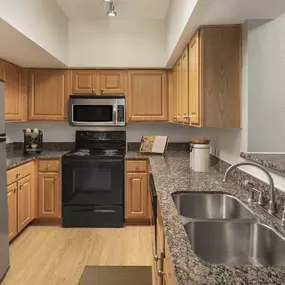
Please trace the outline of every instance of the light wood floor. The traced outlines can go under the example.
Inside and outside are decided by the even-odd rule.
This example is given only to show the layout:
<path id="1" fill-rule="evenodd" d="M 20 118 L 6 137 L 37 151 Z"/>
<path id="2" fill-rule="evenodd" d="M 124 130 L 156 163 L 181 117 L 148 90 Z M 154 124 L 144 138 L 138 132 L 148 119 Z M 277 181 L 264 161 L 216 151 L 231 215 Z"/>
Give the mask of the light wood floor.
<path id="1" fill-rule="evenodd" d="M 120 229 L 64 229 L 58 226 L 29 226 L 10 246 L 11 267 L 1 285 L 55 285 L 60 284 L 73 285 L 77 285 L 85 265 L 152 265 L 152 256 L 151 252 L 152 242 L 152 228 L 147 226 L 143 227 L 127 227 Z"/>

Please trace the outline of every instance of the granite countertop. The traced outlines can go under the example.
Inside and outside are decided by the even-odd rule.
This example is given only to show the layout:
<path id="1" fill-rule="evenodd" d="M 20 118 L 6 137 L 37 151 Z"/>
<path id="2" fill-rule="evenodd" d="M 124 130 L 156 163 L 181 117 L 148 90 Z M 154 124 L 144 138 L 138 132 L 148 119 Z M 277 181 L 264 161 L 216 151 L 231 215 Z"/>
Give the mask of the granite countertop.
<path id="1" fill-rule="evenodd" d="M 285 276 L 285 267 L 266 267 L 244 266 L 232 266 L 214 265 L 206 262 L 198 257 L 192 249 L 180 218 L 172 200 L 171 194 L 178 191 L 220 192 L 229 193 L 237 197 L 246 204 L 248 195 L 247 191 L 231 181 L 222 184 L 223 174 L 212 168 L 209 173 L 196 173 L 189 170 L 189 153 L 181 151 L 177 152 L 173 151 L 164 156 L 151 155 L 149 156 L 143 155 L 144 158 L 148 157 L 150 162 L 158 197 L 158 203 L 161 213 L 168 244 L 169 246 L 177 285 L 192 284 L 206 285 L 217 284 L 284 284 Z M 271 219 L 264 215 L 264 213 L 253 205 L 248 207 L 253 210 L 260 221 L 271 225 L 284 234 L 284 230 Z M 140 158 L 140 154 L 129 152 L 127 158 Z"/>
<path id="2" fill-rule="evenodd" d="M 247 153 L 243 152 L 239 155 L 243 158 L 259 164 L 266 167 L 270 168 L 278 172 L 285 174 L 285 153 L 283 154 L 277 154 L 257 153 Z"/>
<path id="3" fill-rule="evenodd" d="M 166 155 L 154 155 L 142 154 L 137 151 L 128 151 L 126 155 L 126 159 L 149 159 L 153 175 L 158 198 L 158 202 L 170 251 L 175 276 L 177 285 L 202 285 L 223 284 L 227 285 L 248 284 L 284 284 L 285 276 L 285 267 L 224 266 L 210 264 L 201 259 L 194 253 L 172 199 L 171 194 L 178 191 L 218 192 L 229 193 L 237 197 L 256 213 L 257 218 L 262 222 L 271 225 L 285 236 L 285 230 L 277 224 L 254 205 L 249 206 L 247 203 L 248 192 L 232 181 L 222 183 L 223 174 L 213 168 L 207 173 L 198 173 L 189 170 L 189 153 L 185 151 L 168 151 Z M 7 159 L 7 169 L 20 165 L 37 158 L 50 159 L 60 159 L 68 151 L 45 151 L 39 155 L 31 155 L 25 156 L 20 153 L 13 153 L 13 156 Z"/>
<path id="4" fill-rule="evenodd" d="M 8 170 L 26 163 L 33 160 L 38 159 L 61 159 L 63 155 L 67 153 L 69 151 L 59 151 L 45 150 L 40 154 L 31 154 L 25 155 L 20 151 L 15 152 L 12 154 L 7 156 L 6 165 L 7 163 L 7 170 Z"/>

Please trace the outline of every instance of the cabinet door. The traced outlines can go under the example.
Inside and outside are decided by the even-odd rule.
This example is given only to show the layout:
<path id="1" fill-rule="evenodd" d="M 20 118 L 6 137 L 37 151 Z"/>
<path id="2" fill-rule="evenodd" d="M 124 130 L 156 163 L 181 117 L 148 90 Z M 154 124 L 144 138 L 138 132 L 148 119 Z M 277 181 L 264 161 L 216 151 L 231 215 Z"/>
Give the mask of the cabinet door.
<path id="1" fill-rule="evenodd" d="M 67 95 L 68 89 L 68 75 L 67 71 L 63 70 L 34 70 L 30 72 L 29 79 L 29 120 L 52 121 L 64 121 L 65 107 L 66 101 L 68 97 Z"/>
<path id="2" fill-rule="evenodd" d="M 60 203 L 59 188 L 59 184 L 58 173 L 46 172 L 40 172 L 39 175 L 39 218 L 58 218 L 59 216 Z"/>
<path id="3" fill-rule="evenodd" d="M 7 197 L 8 199 L 8 232 L 9 240 L 12 240 L 17 234 L 17 183 L 13 183 L 7 187 L 8 189 Z"/>
<path id="4" fill-rule="evenodd" d="M 181 109 L 182 103 L 182 94 L 181 89 L 182 91 L 181 84 L 182 79 L 181 66 L 181 57 L 176 64 L 176 71 L 177 75 L 176 82 L 176 110 L 177 108 L 176 122 L 181 122 L 182 116 L 182 107 Z"/>
<path id="5" fill-rule="evenodd" d="M 167 121 L 168 114 L 167 113 L 167 73 L 164 71 L 129 71 L 129 86 L 128 103 L 127 101 L 128 109 L 128 117 L 129 121 Z"/>
<path id="6" fill-rule="evenodd" d="M 147 173 L 127 173 L 126 190 L 126 221 L 128 222 L 142 221 L 149 222 L 148 199 L 148 192 Z"/>
<path id="7" fill-rule="evenodd" d="M 189 45 L 189 107 L 190 123 L 194 125 L 201 125 L 201 90 L 200 86 L 201 80 L 200 55 L 200 47 L 199 32 L 197 32 L 191 41 Z"/>
<path id="8" fill-rule="evenodd" d="M 2 69 L 3 75 L 2 77 L 5 82 L 4 88 L 5 100 L 5 121 L 22 121 L 23 117 L 23 105 L 22 82 L 22 71 L 20 67 L 14 65 L 4 61 Z"/>
<path id="9" fill-rule="evenodd" d="M 173 268 L 171 260 L 170 251 L 167 243 L 165 240 L 165 251 L 164 268 L 164 276 L 163 274 L 164 283 L 162 284 L 169 285 L 175 285 L 176 283 L 175 279 L 174 274 Z"/>
<path id="10" fill-rule="evenodd" d="M 72 70 L 72 93 L 75 94 L 95 94 L 96 92 L 96 76 L 97 72 L 93 70 Z"/>
<path id="11" fill-rule="evenodd" d="M 180 112 L 181 114 L 179 122 L 184 123 L 189 123 L 188 104 L 189 106 L 188 99 L 189 95 L 188 90 L 188 81 L 189 77 L 188 72 L 188 46 L 184 51 L 181 57 L 181 79 L 180 83 L 181 85 L 181 89 Z"/>
<path id="12" fill-rule="evenodd" d="M 18 181 L 18 233 L 22 230 L 31 222 L 32 218 L 31 191 L 31 175 L 28 175 L 28 176 Z"/>
<path id="13" fill-rule="evenodd" d="M 173 79 L 172 77 L 173 83 L 172 100 L 172 116 L 173 117 L 169 118 L 171 122 L 177 122 L 177 65 L 175 65 L 173 69 L 173 74 L 172 72 Z"/>
<path id="14" fill-rule="evenodd" d="M 103 69 L 103 71 L 99 71 L 100 83 L 100 91 L 101 95 L 106 94 L 122 94 L 122 96 L 125 92 L 124 76 L 125 72 L 124 71 L 108 70 L 104 71 Z"/>

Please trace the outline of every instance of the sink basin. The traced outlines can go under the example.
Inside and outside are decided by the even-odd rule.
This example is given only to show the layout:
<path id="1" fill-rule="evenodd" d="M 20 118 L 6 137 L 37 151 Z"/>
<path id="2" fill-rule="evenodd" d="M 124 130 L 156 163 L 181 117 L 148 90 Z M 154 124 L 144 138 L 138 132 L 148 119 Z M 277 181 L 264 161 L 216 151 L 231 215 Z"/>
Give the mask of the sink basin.
<path id="1" fill-rule="evenodd" d="M 193 249 L 196 255 L 197 255 L 202 259 L 213 264 L 220 264 L 232 266 L 239 265 L 272 266 L 285 265 L 285 239 L 274 230 L 265 225 L 253 222 L 247 221 L 191 221 L 184 226 Z"/>
<path id="2" fill-rule="evenodd" d="M 195 193 L 177 193 L 172 195 L 173 200 L 180 216 L 181 216 L 193 219 L 204 219 L 208 220 L 213 219 L 229 219 L 250 220 L 254 218 L 254 214 L 239 201 L 238 199 L 233 196 L 225 194 L 209 193 Z"/>

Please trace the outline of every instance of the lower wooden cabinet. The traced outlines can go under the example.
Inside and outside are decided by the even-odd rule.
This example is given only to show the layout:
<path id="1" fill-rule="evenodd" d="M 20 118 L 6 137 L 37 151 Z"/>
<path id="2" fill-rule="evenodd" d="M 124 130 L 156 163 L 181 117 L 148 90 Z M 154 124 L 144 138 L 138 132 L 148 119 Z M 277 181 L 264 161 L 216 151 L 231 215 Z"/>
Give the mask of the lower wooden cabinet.
<path id="1" fill-rule="evenodd" d="M 18 191 L 17 187 L 17 183 L 15 182 L 7 187 L 8 193 L 7 192 L 8 204 L 8 234 L 9 240 L 12 240 L 17 234 L 17 191 Z"/>
<path id="2" fill-rule="evenodd" d="M 46 172 L 40 172 L 39 175 L 39 218 L 58 218 L 60 215 L 59 211 L 60 199 L 59 190 L 60 192 L 59 184 L 59 180 L 58 173 Z"/>
<path id="3" fill-rule="evenodd" d="M 148 176 L 147 167 L 147 163 L 144 159 L 144 161 L 127 161 L 127 170 L 131 170 L 126 172 L 125 193 L 125 218 L 127 223 L 138 223 L 136 224 L 145 223 L 150 223 L 151 219 L 151 215 L 150 202 Z"/>
<path id="4" fill-rule="evenodd" d="M 39 211 L 38 216 L 40 219 L 51 218 L 57 218 L 61 217 L 60 210 L 60 178 L 59 180 L 60 172 L 60 164 L 58 160 L 40 160 L 39 163 L 38 186 L 39 190 L 38 194 L 38 201 Z"/>
<path id="5" fill-rule="evenodd" d="M 158 207 L 157 224 L 157 254 L 159 258 L 156 262 L 154 259 L 153 266 L 153 285 L 175 285 L 176 283 L 172 264 L 171 260 L 170 251 L 167 243 L 167 239 L 164 233 L 164 231 L 162 219 L 160 213 L 159 209 Z"/>
<path id="6" fill-rule="evenodd" d="M 18 181 L 18 232 L 22 231 L 31 221 L 32 220 L 32 216 L 31 195 L 32 190 L 31 185 L 32 183 L 31 179 L 31 175 L 28 175 L 28 176 Z"/>
<path id="7" fill-rule="evenodd" d="M 32 203 L 33 177 L 33 166 L 32 162 L 28 163 L 8 171 L 7 176 L 7 180 L 9 184 L 7 187 L 8 213 L 8 232 L 9 240 L 11 240 L 27 226 L 31 222 L 33 218 L 32 211 L 33 207 Z M 15 178 L 12 180 L 13 176 Z"/>

